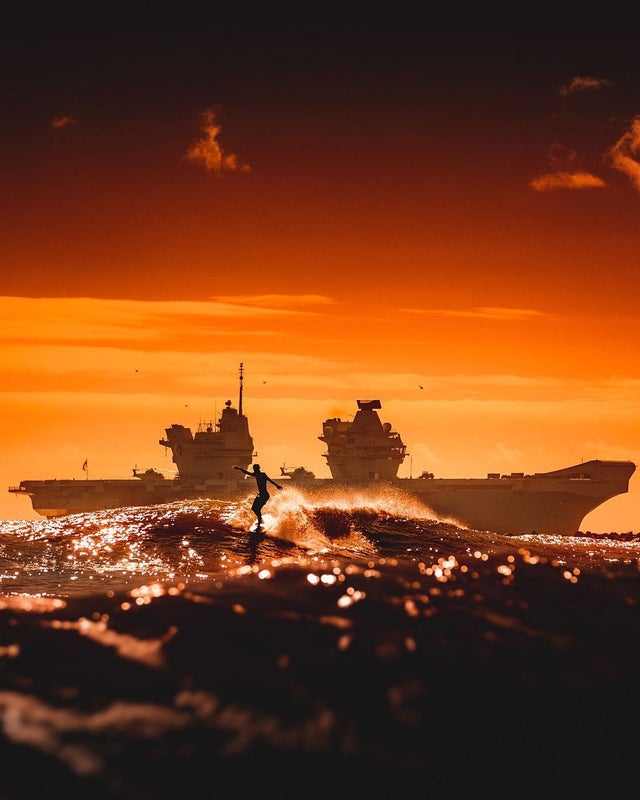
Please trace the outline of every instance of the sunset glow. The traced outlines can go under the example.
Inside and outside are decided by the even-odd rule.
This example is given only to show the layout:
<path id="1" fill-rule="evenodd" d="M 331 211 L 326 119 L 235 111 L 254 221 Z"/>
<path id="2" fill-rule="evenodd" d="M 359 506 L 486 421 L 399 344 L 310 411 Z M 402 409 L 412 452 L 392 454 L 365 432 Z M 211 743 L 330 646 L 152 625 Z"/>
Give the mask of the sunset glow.
<path id="1" fill-rule="evenodd" d="M 2 57 L 5 110 L 0 151 L 3 176 L 0 299 L 1 430 L 0 519 L 37 519 L 27 500 L 5 491 L 24 479 L 67 478 L 104 477 L 131 477 L 132 467 L 173 470 L 159 442 L 167 426 L 216 419 L 227 399 L 238 402 L 238 363 L 244 363 L 244 407 L 260 462 L 269 473 L 302 465 L 327 477 L 320 423 L 329 416 L 351 417 L 358 399 L 380 398 L 382 421 L 390 421 L 409 447 L 401 476 L 428 470 L 441 477 L 483 477 L 489 472 L 548 471 L 595 458 L 640 461 L 640 319 L 638 312 L 640 229 L 640 80 L 636 53 L 619 22 L 559 15 L 550 25 L 451 19 L 442 11 L 391 21 L 374 14 L 280 26 L 257 18 L 239 22 L 214 15 L 147 28 L 136 16 L 124 31 L 108 19 L 93 39 L 81 17 L 58 25 L 48 11 L 27 20 L 16 12 Z M 612 499 L 585 519 L 584 531 L 640 531 L 640 478 L 634 476 L 628 494 Z M 585 36 L 565 34 L 583 24 Z"/>

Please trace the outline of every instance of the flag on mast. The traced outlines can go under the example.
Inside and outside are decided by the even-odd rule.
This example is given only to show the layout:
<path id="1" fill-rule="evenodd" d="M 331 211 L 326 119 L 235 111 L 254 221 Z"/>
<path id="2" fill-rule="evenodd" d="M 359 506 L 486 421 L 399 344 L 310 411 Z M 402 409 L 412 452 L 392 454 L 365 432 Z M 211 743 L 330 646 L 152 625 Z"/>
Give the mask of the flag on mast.
<path id="1" fill-rule="evenodd" d="M 88 461 L 86 458 L 82 466 L 82 470 L 86 472 L 88 469 Z"/>

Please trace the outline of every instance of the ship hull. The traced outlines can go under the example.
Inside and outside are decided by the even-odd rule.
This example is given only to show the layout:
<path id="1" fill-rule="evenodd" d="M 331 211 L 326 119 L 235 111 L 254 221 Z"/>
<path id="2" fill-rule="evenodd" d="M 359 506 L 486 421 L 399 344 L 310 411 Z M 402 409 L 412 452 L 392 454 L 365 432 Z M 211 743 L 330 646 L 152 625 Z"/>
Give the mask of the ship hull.
<path id="1" fill-rule="evenodd" d="M 17 487 L 8 489 L 12 493 L 29 497 L 34 510 L 43 517 L 51 518 L 110 509 L 156 505 L 205 498 L 212 498 L 224 500 L 237 498 L 247 494 L 248 489 L 239 482 L 202 482 L 175 480 L 146 485 L 137 479 L 54 480 L 25 480 Z"/>
<path id="2" fill-rule="evenodd" d="M 584 517 L 613 497 L 627 492 L 629 480 L 636 467 L 629 462 L 611 462 L 594 461 L 553 473 L 480 479 L 449 479 L 413 480 L 410 492 L 442 518 L 451 518 L 462 527 L 508 534 L 526 534 L 531 533 L 568 535 L 579 531 Z"/>
<path id="3" fill-rule="evenodd" d="M 511 535 L 536 534 L 569 535 L 578 532 L 585 516 L 613 497 L 628 492 L 629 481 L 636 468 L 632 462 L 594 460 L 551 472 L 528 475 L 516 474 L 482 478 L 401 478 L 373 483 L 355 482 L 340 484 L 332 479 L 306 481 L 299 487 L 316 493 L 333 491 L 340 485 L 353 489 L 391 488 L 417 500 L 426 507 L 425 514 L 441 520 L 452 521 L 460 527 Z"/>
<path id="4" fill-rule="evenodd" d="M 401 478 L 373 483 L 343 483 L 330 478 L 297 481 L 283 479 L 283 485 L 318 494 L 343 489 L 361 488 L 370 491 L 390 487 L 421 502 L 425 507 L 425 516 L 451 520 L 463 527 L 507 534 L 571 534 L 578 531 L 585 516 L 611 498 L 627 492 L 629 481 L 635 469 L 633 462 L 595 460 L 551 472 L 528 475 L 516 474 L 483 478 Z M 233 482 L 160 481 L 147 483 L 135 479 L 78 481 L 72 480 L 23 481 L 12 492 L 29 497 L 35 511 L 46 518 L 122 507 L 145 506 L 195 499 L 238 500 L 253 494 L 254 486 L 245 481 Z"/>

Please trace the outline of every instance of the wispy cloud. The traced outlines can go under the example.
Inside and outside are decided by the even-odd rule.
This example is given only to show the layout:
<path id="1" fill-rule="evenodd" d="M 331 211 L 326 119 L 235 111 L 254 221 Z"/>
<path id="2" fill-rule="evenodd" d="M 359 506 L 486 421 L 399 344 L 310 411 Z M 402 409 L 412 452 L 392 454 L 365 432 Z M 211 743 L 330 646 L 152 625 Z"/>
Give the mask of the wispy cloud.
<path id="1" fill-rule="evenodd" d="M 233 326 L 226 330 L 222 324 L 238 322 L 246 326 L 252 321 L 261 321 L 260 326 L 251 325 L 250 329 L 261 335 L 265 335 L 264 322 L 280 318 L 310 316 L 313 312 L 293 308 L 220 302 L 110 300 L 90 298 L 40 298 L 0 297 L 0 316 L 3 322 L 0 340 L 4 342 L 56 340 L 73 341 L 148 341 L 166 337 L 168 330 L 175 334 L 179 331 L 192 330 L 194 336 L 234 335 Z"/>
<path id="2" fill-rule="evenodd" d="M 502 442 L 495 442 L 487 455 L 494 461 L 507 464 L 521 463 L 525 456 L 523 449 L 511 447 Z"/>
<path id="3" fill-rule="evenodd" d="M 606 186 L 605 181 L 589 172 L 577 168 L 578 156 L 575 150 L 556 142 L 550 148 L 546 158 L 551 170 L 533 178 L 528 184 L 537 192 L 547 192 L 565 189 L 578 190 L 593 188 L 602 188 Z"/>
<path id="4" fill-rule="evenodd" d="M 235 305 L 279 309 L 296 308 L 309 306 L 326 305 L 334 304 L 338 301 L 331 297 L 322 295 L 297 295 L 275 294 L 269 294 L 265 295 L 239 295 L 217 296 L 213 298 L 215 301 Z"/>
<path id="5" fill-rule="evenodd" d="M 613 84 L 608 79 L 596 78 L 585 76 L 576 76 L 567 83 L 559 87 L 559 93 L 564 96 L 572 94 L 576 92 L 591 91 L 596 91 L 608 87 Z"/>
<path id="6" fill-rule="evenodd" d="M 610 162 L 613 167 L 623 173 L 626 174 L 636 189 L 640 191 L 640 116 L 633 118 L 630 128 L 620 137 L 607 154 Z"/>
<path id="7" fill-rule="evenodd" d="M 201 137 L 189 148 L 185 156 L 186 160 L 204 168 L 208 172 L 219 174 L 226 171 L 231 172 L 250 172 L 250 166 L 240 162 L 237 154 L 225 152 L 218 140 L 221 133 L 221 127 L 218 122 L 216 113 L 214 109 L 205 109 L 200 118 Z"/>
<path id="8" fill-rule="evenodd" d="M 58 114 L 52 118 L 50 124 L 52 128 L 56 129 L 60 129 L 68 127 L 77 123 L 77 120 L 73 117 L 69 115 L 65 114 Z"/>
<path id="9" fill-rule="evenodd" d="M 405 312 L 420 315 L 434 315 L 450 317 L 473 318 L 479 318 L 488 320 L 503 321 L 511 321 L 532 320 L 542 318 L 548 318 L 550 315 L 545 312 L 533 309 L 510 308 L 498 307 L 475 307 L 467 309 L 431 309 L 409 308 L 401 309 Z"/>
<path id="10" fill-rule="evenodd" d="M 543 173 L 536 176 L 529 181 L 529 186 L 536 192 L 552 192 L 562 190 L 581 190 L 607 187 L 607 182 L 592 171 L 591 167 L 582 166 L 577 152 L 556 141 L 549 150 L 546 157 L 548 168 Z M 597 78 L 586 76 L 575 76 L 567 83 L 559 87 L 559 94 L 564 97 L 578 93 L 594 93 L 611 86 L 612 82 L 604 78 Z M 566 121 L 571 119 L 575 135 L 584 134 L 576 128 L 580 125 L 575 116 L 575 111 L 565 112 L 561 117 Z M 600 156 L 598 163 L 602 166 L 602 161 Z"/>
<path id="11" fill-rule="evenodd" d="M 559 171 L 554 173 L 548 173 L 540 175 L 532 179 L 529 184 L 533 189 L 539 192 L 547 192 L 565 189 L 580 190 L 590 188 L 602 188 L 607 186 L 606 182 L 602 179 L 588 172 L 577 172 Z"/>

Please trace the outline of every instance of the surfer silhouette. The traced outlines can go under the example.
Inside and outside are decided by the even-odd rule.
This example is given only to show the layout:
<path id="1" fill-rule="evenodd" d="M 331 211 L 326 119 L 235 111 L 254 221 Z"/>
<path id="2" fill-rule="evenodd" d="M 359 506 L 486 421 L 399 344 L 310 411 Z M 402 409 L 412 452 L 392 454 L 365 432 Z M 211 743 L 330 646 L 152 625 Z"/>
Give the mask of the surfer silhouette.
<path id="1" fill-rule="evenodd" d="M 238 466 L 234 466 L 233 468 L 255 478 L 257 486 L 258 493 L 254 499 L 251 508 L 256 515 L 257 519 L 257 528 L 260 528 L 262 521 L 262 509 L 270 497 L 267 487 L 268 482 L 272 484 L 281 491 L 282 486 L 273 481 L 265 472 L 261 471 L 259 464 L 253 464 L 253 471 L 246 470 Z"/>

